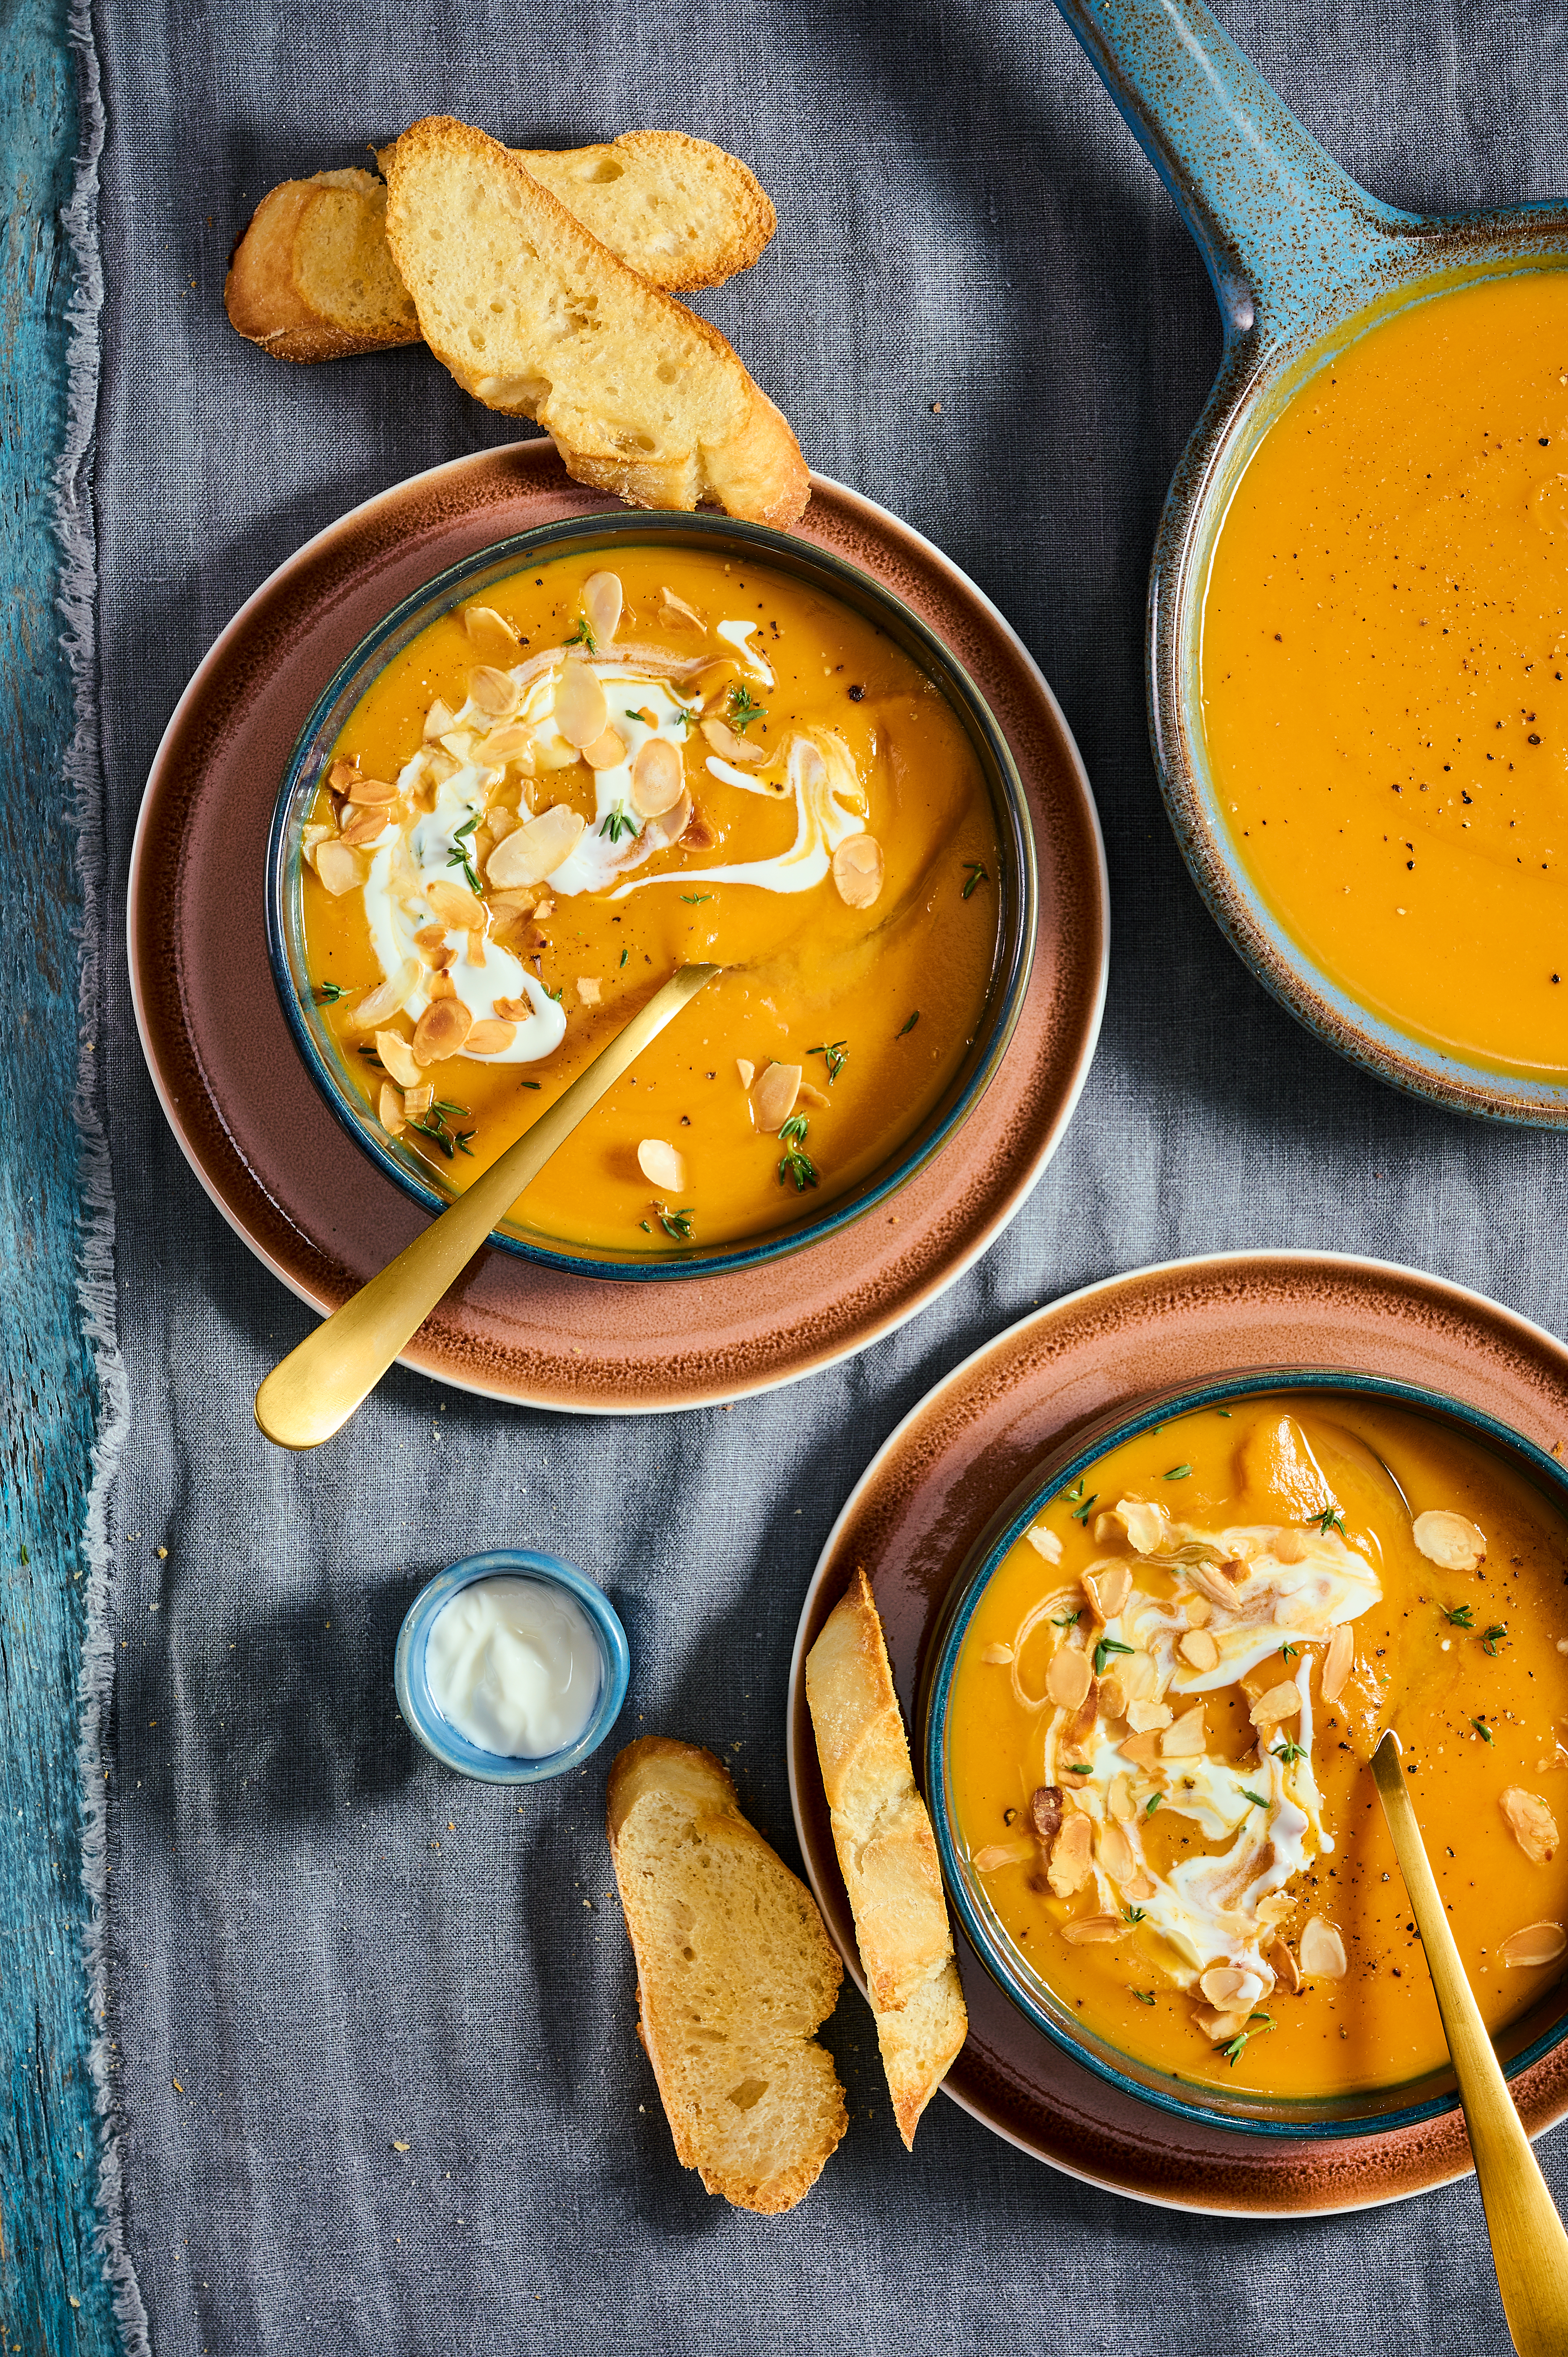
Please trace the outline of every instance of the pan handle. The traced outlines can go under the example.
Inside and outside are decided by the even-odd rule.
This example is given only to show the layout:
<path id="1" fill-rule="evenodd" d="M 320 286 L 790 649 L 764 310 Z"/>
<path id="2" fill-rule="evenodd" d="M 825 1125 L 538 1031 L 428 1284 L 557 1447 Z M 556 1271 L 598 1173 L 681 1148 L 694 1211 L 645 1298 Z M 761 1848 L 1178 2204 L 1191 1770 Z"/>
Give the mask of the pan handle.
<path id="1" fill-rule="evenodd" d="M 1199 0 L 1058 0 L 1058 7 L 1174 199 L 1202 253 L 1220 306 L 1228 345 L 1255 337 L 1254 350 L 1291 338 L 1333 311 L 1337 290 L 1374 274 L 1379 262 L 1426 226 L 1419 217 L 1382 204 L 1355 183 L 1299 123 Z"/>

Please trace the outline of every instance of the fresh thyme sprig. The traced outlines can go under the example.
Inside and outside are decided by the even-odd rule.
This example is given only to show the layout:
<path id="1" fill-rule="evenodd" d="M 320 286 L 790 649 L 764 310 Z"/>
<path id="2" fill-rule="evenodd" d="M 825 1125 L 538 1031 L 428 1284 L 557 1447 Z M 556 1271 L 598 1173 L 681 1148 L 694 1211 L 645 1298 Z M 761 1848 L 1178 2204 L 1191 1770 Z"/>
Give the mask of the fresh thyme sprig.
<path id="1" fill-rule="evenodd" d="M 562 643 L 567 647 L 580 644 L 590 653 L 596 652 L 596 640 L 585 616 L 579 616 L 571 631 Z"/>
<path id="2" fill-rule="evenodd" d="M 1067 1628 L 1074 1625 L 1082 1618 L 1082 1607 L 1061 1616 L 1053 1616 L 1052 1624 L 1058 1628 Z"/>
<path id="3" fill-rule="evenodd" d="M 1444 1618 L 1450 1624 L 1467 1630 L 1473 1628 L 1473 1609 L 1467 1604 L 1450 1609 L 1443 1607 Z"/>
<path id="4" fill-rule="evenodd" d="M 1507 1625 L 1499 1623 L 1490 1627 L 1484 1631 L 1482 1641 L 1487 1655 L 1496 1655 L 1501 1643 L 1508 1638 Z"/>
<path id="5" fill-rule="evenodd" d="M 967 879 L 961 890 L 961 898 L 966 901 L 980 885 L 991 881 L 989 871 L 982 861 L 968 861 L 963 864 L 967 872 Z"/>
<path id="6" fill-rule="evenodd" d="M 1258 2011 L 1248 2016 L 1249 2026 L 1221 2050 L 1224 2057 L 1233 2068 L 1249 2040 L 1255 2033 L 1249 2025 L 1261 2021 L 1268 2030 L 1274 2027 L 1272 2017 L 1266 2012 Z"/>
<path id="7" fill-rule="evenodd" d="M 843 1070 L 849 1052 L 847 1040 L 842 1039 L 834 1042 L 821 1044 L 807 1050 L 808 1055 L 822 1054 L 826 1061 L 826 1077 L 830 1087 Z"/>
<path id="8" fill-rule="evenodd" d="M 612 846 L 618 845 L 623 834 L 636 839 L 641 831 L 637 823 L 624 809 L 617 807 L 607 813 L 598 830 L 600 837 L 607 837 Z"/>
<path id="9" fill-rule="evenodd" d="M 693 1233 L 693 1211 L 689 1207 L 671 1211 L 660 1206 L 656 1213 L 661 1225 L 669 1235 L 680 1241 L 690 1241 Z"/>
<path id="10" fill-rule="evenodd" d="M 347 986 L 329 981 L 324 981 L 315 985 L 313 996 L 318 1005 L 330 1006 L 335 1004 L 347 995 Z"/>
<path id="11" fill-rule="evenodd" d="M 1130 1646 L 1105 1637 L 1097 1643 L 1093 1656 L 1094 1671 L 1097 1677 L 1103 1675 L 1109 1656 L 1112 1654 L 1129 1655 L 1134 1650 Z"/>
<path id="12" fill-rule="evenodd" d="M 1192 1471 L 1191 1463 L 1183 1463 L 1166 1470 L 1163 1478 L 1168 1480 L 1175 1480 L 1189 1478 Z"/>
<path id="13" fill-rule="evenodd" d="M 908 1019 L 895 1038 L 901 1039 L 912 1031 L 919 1020 L 919 1009 L 911 1013 Z"/>
<path id="14" fill-rule="evenodd" d="M 1305 1748 L 1287 1737 L 1277 1746 L 1273 1749 L 1272 1755 L 1287 1767 L 1293 1764 L 1298 1759 L 1305 1756 Z"/>
<path id="15" fill-rule="evenodd" d="M 791 1114 L 782 1125 L 779 1132 L 779 1140 L 786 1149 L 778 1166 L 779 1185 L 784 1186 L 792 1181 L 798 1193 L 819 1185 L 819 1175 L 811 1158 L 804 1151 L 804 1144 L 809 1129 L 809 1118 L 801 1114 Z"/>
<path id="16" fill-rule="evenodd" d="M 480 880 L 471 856 L 471 849 L 466 839 L 473 834 L 479 823 L 479 814 L 476 813 L 454 831 L 453 845 L 446 863 L 448 867 L 457 866 L 461 867 L 472 891 L 478 896 L 481 890 Z"/>
<path id="17" fill-rule="evenodd" d="M 1494 1744 L 1495 1738 L 1492 1731 L 1481 1717 L 1473 1717 L 1471 1723 L 1486 1743 L 1489 1746 Z"/>
<path id="18" fill-rule="evenodd" d="M 1346 1535 L 1343 1510 L 1336 1504 L 1326 1509 L 1318 1519 L 1319 1534 L 1327 1535 L 1331 1530 L 1337 1529 L 1343 1539 Z"/>
<path id="19" fill-rule="evenodd" d="M 749 690 L 744 683 L 738 683 L 731 688 L 728 706 L 730 721 L 738 733 L 744 735 L 753 720 L 766 718 L 768 710 L 751 697 Z"/>
<path id="20" fill-rule="evenodd" d="M 1100 1492 L 1092 1493 L 1079 1505 L 1072 1510 L 1071 1518 L 1086 1525 L 1089 1513 L 1097 1501 Z"/>
<path id="21" fill-rule="evenodd" d="M 1266 1809 L 1269 1804 L 1265 1797 L 1258 1795 L 1249 1788 L 1241 1786 L 1240 1791 L 1250 1803 L 1256 1806 Z"/>
<path id="22" fill-rule="evenodd" d="M 1135 1926 L 1145 1920 L 1145 1910 L 1134 1906 L 1123 1907 L 1122 1913 L 1123 1920 L 1130 1925 Z"/>

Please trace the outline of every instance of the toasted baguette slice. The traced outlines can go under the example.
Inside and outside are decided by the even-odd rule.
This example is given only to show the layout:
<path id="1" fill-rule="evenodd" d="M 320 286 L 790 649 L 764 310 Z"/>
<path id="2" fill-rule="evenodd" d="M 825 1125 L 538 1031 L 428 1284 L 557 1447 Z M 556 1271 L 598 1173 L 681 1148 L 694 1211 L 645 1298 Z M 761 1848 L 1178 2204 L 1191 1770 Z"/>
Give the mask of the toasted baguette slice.
<path id="1" fill-rule="evenodd" d="M 425 341 L 466 389 L 494 410 L 533 418 L 553 436 L 569 474 L 640 506 L 688 510 L 705 500 L 747 519 L 783 525 L 800 518 L 811 481 L 791 431 L 718 332 L 618 261 L 507 150 L 468 125 L 432 116 L 406 132 L 383 156 L 390 189 L 386 227 L 395 263 L 415 305 Z"/>
<path id="2" fill-rule="evenodd" d="M 913 1780 L 908 1747 L 894 1688 L 880 1618 L 864 1569 L 860 1566 L 806 1659 L 806 1687 L 839 1861 L 849 1896 L 886 2075 L 901 2135 L 909 2148 L 922 2111 L 963 2044 L 968 2026 L 930 1821 Z"/>
<path id="3" fill-rule="evenodd" d="M 385 232 L 386 186 L 367 171 L 351 168 L 285 182 L 263 199 L 234 253 L 224 292 L 229 316 L 236 329 L 282 359 L 308 362 L 421 340 L 417 316 L 392 261 Z M 523 165 L 615 254 L 659 287 L 682 290 L 716 286 L 757 261 L 777 227 L 774 207 L 748 167 L 714 145 L 676 132 L 639 131 L 581 150 L 515 150 Z"/>
<path id="4" fill-rule="evenodd" d="M 345 169 L 282 183 L 263 199 L 233 255 L 225 286 L 225 305 L 233 328 L 277 357 L 305 363 L 420 341 L 417 314 L 393 264 L 385 235 L 386 188 L 372 174 L 361 169 Z"/>
<path id="5" fill-rule="evenodd" d="M 809 2191 L 848 2126 L 843 2095 L 832 2059 L 812 2035 L 836 2003 L 843 1971 L 811 1894 L 741 1814 L 730 1775 L 713 1755 L 694 1746 L 657 1737 L 639 1739 L 620 1753 L 611 1769 L 606 1814 L 613 1861 L 637 1967 L 640 2037 L 653 2067 L 680 2161 L 736 2207 L 768 2214 L 789 2211 Z"/>

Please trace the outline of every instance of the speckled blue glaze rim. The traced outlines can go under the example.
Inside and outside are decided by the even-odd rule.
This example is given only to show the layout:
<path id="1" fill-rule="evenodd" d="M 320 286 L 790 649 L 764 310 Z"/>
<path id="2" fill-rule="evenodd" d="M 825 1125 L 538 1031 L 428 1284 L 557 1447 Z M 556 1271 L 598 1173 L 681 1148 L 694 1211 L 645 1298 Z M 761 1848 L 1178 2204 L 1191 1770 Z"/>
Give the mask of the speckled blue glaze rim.
<path id="1" fill-rule="evenodd" d="M 832 1235 L 885 1202 L 928 1165 L 954 1135 L 991 1085 L 1016 1030 L 1029 983 L 1038 917 L 1037 860 L 1026 795 L 1008 743 L 979 689 L 934 630 L 886 585 L 836 553 L 771 528 L 708 513 L 620 510 L 566 517 L 499 540 L 461 559 L 400 602 L 354 649 L 325 688 L 296 742 L 274 806 L 266 856 L 265 917 L 268 959 L 288 1029 L 323 1100 L 355 1143 L 401 1190 L 435 1216 L 453 1199 L 432 1186 L 426 1163 L 389 1138 L 346 1074 L 340 1047 L 313 1000 L 303 925 L 302 833 L 327 755 L 354 706 L 386 663 L 450 608 L 532 563 L 662 540 L 736 552 L 819 584 L 881 628 L 939 687 L 964 727 L 983 773 L 998 833 L 998 926 L 984 1015 L 964 1062 L 942 1100 L 885 1166 L 815 1217 L 784 1226 L 749 1243 L 614 1254 L 568 1244 L 511 1222 L 492 1230 L 489 1243 L 542 1265 L 605 1281 L 659 1282 L 758 1268 Z"/>
<path id="2" fill-rule="evenodd" d="M 969 1874 L 954 1822 L 946 1750 L 953 1674 L 967 1630 L 992 1576 L 1049 1501 L 1111 1450 L 1161 1423 L 1229 1401 L 1303 1391 L 1374 1399 L 1455 1425 L 1534 1480 L 1559 1512 L 1568 1517 L 1568 1468 L 1511 1428 L 1446 1394 L 1391 1379 L 1335 1369 L 1275 1367 L 1225 1372 L 1200 1384 L 1173 1387 L 1103 1417 L 1032 1470 L 999 1510 L 948 1592 L 923 1670 L 917 1717 L 924 1787 L 948 1896 L 976 1953 L 996 1984 L 1035 2029 L 1119 2092 L 1176 2116 L 1245 2135 L 1281 2140 L 1380 2136 L 1455 2110 L 1459 2101 L 1451 2072 L 1443 2069 L 1402 2087 L 1355 2094 L 1318 2104 L 1244 2095 L 1219 2101 L 1205 2082 L 1203 2095 L 1176 2091 L 1192 2083 L 1137 2062 L 1085 2029 L 1024 1959 Z M 1498 2051 L 1506 2077 L 1514 2079 L 1568 2040 L 1567 1972 L 1504 2033 Z"/>
<path id="3" fill-rule="evenodd" d="M 1354 338 L 1396 310 L 1502 272 L 1568 266 L 1568 205 L 1553 200 L 1454 217 L 1416 215 L 1383 203 L 1355 184 L 1290 113 L 1198 0 L 1059 0 L 1058 5 L 1177 205 L 1201 252 L 1219 304 L 1225 343 L 1218 376 L 1170 486 L 1153 554 L 1147 611 L 1149 726 L 1160 783 L 1175 834 L 1197 888 L 1226 939 L 1273 996 L 1326 1045 L 1391 1085 L 1456 1112 L 1526 1127 L 1568 1126 L 1568 1082 L 1498 1069 L 1440 1048 L 1369 1009 L 1326 974 L 1283 925 L 1240 866 L 1206 760 L 1198 714 L 1202 603 L 1210 554 L 1228 503 L 1262 436 L 1296 387 Z"/>
<path id="4" fill-rule="evenodd" d="M 394 1656 L 393 1684 L 400 1712 L 411 1733 L 443 1766 L 471 1780 L 503 1785 L 522 1785 L 548 1781 L 579 1766 L 607 1738 L 626 1702 L 630 1674 L 629 1649 L 624 1627 L 604 1590 L 577 1566 L 548 1554 L 528 1549 L 501 1549 L 462 1559 L 436 1575 L 420 1589 L 401 1623 Z M 601 1659 L 600 1690 L 591 1719 L 575 1744 L 540 1758 L 509 1758 L 485 1751 L 469 1742 L 444 1717 L 431 1696 L 425 1673 L 425 1653 L 431 1626 L 440 1610 L 462 1587 L 495 1576 L 521 1576 L 562 1589 L 586 1611 L 599 1641 Z"/>

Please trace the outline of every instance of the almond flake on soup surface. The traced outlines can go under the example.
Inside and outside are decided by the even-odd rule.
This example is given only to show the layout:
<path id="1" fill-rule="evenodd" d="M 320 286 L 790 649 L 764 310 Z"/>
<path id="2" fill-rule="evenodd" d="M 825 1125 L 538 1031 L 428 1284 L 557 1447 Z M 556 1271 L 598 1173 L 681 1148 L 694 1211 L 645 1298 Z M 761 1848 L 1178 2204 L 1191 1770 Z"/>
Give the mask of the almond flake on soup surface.
<path id="1" fill-rule="evenodd" d="M 430 1110 L 434 1101 L 434 1084 L 426 1080 L 416 1087 L 405 1089 L 403 1093 L 403 1111 L 410 1121 L 422 1121 Z"/>
<path id="2" fill-rule="evenodd" d="M 554 715 L 557 730 L 568 744 L 581 751 L 603 736 L 608 724 L 608 707 L 605 689 L 594 670 L 584 661 L 568 659 L 563 665 L 555 694 Z"/>
<path id="3" fill-rule="evenodd" d="M 1087 1698 L 1092 1680 L 1092 1673 L 1088 1655 L 1075 1649 L 1065 1647 L 1054 1653 L 1047 1673 L 1046 1690 L 1048 1697 L 1059 1708 L 1076 1711 Z"/>
<path id="4" fill-rule="evenodd" d="M 756 1065 L 747 1059 L 736 1059 L 736 1069 L 743 1089 L 749 1092 L 755 1077 Z"/>
<path id="5" fill-rule="evenodd" d="M 1327 1704 L 1338 1699 L 1354 1662 L 1355 1638 L 1352 1624 L 1342 1621 L 1333 1631 L 1324 1656 L 1320 1684 L 1322 1698 Z"/>
<path id="6" fill-rule="evenodd" d="M 995 1871 L 1011 1865 L 1025 1863 L 1035 1855 L 1032 1845 L 1020 1841 L 989 1844 L 972 1855 L 971 1863 L 974 1869 L 983 1874 Z"/>
<path id="7" fill-rule="evenodd" d="M 455 996 L 434 998 L 417 1023 L 413 1039 L 413 1052 L 416 1063 L 424 1068 L 455 1055 L 462 1049 L 473 1023 L 467 1008 Z"/>
<path id="8" fill-rule="evenodd" d="M 1311 1916 L 1304 1926 L 1298 1943 L 1299 1964 L 1302 1976 L 1309 1978 L 1344 1978 L 1348 1971 L 1348 1962 L 1343 1941 L 1338 1932 L 1316 1916 Z"/>
<path id="9" fill-rule="evenodd" d="M 482 930 L 486 913 L 482 902 L 466 888 L 442 879 L 431 879 L 423 885 L 424 897 L 437 919 L 449 927 L 466 930 Z"/>
<path id="10" fill-rule="evenodd" d="M 1062 1937 L 1071 1944 L 1107 1943 L 1122 1939 L 1128 1927 L 1120 1918 L 1107 1915 L 1096 1915 L 1069 1921 L 1062 1926 Z"/>
<path id="11" fill-rule="evenodd" d="M 661 609 L 660 619 L 668 624 L 683 623 L 704 630 L 706 626 L 700 613 L 667 586 L 661 586 L 659 593 Z"/>
<path id="12" fill-rule="evenodd" d="M 1251 1705 L 1250 1715 L 1251 1725 L 1262 1733 L 1298 1715 L 1302 1707 L 1301 1694 L 1294 1679 L 1279 1683 L 1256 1698 Z"/>
<path id="13" fill-rule="evenodd" d="M 375 1047 L 382 1063 L 394 1081 L 403 1088 L 417 1086 L 420 1077 L 409 1043 L 400 1033 L 379 1028 L 375 1035 Z"/>
<path id="14" fill-rule="evenodd" d="M 742 765 L 762 765 L 771 758 L 769 748 L 763 745 L 754 744 L 738 735 L 724 721 L 710 717 L 701 723 L 702 733 L 713 750 L 726 760 Z"/>
<path id="15" fill-rule="evenodd" d="M 423 729 L 424 740 L 427 743 L 435 742 L 455 726 L 456 715 L 443 699 L 437 698 L 429 708 Z"/>
<path id="16" fill-rule="evenodd" d="M 1275 1975 L 1277 1982 L 1290 1994 L 1297 1993 L 1301 1986 L 1301 1976 L 1294 1955 L 1283 1938 L 1276 1938 L 1266 1953 L 1266 1959 Z"/>
<path id="17" fill-rule="evenodd" d="M 1532 1863 L 1542 1864 L 1551 1862 L 1558 1844 L 1558 1828 L 1546 1801 L 1517 1786 L 1510 1786 L 1500 1794 L 1500 1807 L 1520 1849 Z"/>
<path id="18" fill-rule="evenodd" d="M 578 977 L 574 985 L 580 1002 L 583 1006 L 597 1006 L 601 1001 L 601 985 L 599 979 L 593 977 Z"/>
<path id="19" fill-rule="evenodd" d="M 345 844 L 357 848 L 371 844 L 386 829 L 387 814 L 380 809 L 351 809 L 346 817 L 339 839 Z"/>
<path id="20" fill-rule="evenodd" d="M 684 790 L 683 765 L 677 748 L 663 738 L 651 737 L 639 748 L 632 766 L 631 800 L 633 808 L 643 817 L 660 816 L 675 808 Z"/>
<path id="21" fill-rule="evenodd" d="M 507 667 L 516 665 L 521 656 L 521 647 L 518 632 L 493 608 L 482 606 L 471 606 L 464 609 L 463 621 L 470 642 L 480 661 Z"/>
<path id="22" fill-rule="evenodd" d="M 1562 1955 L 1568 1945 L 1568 1938 L 1562 1926 L 1554 1922 L 1541 1921 L 1510 1934 L 1500 1945 L 1498 1953 L 1506 1968 L 1527 1968 L 1552 1963 Z"/>
<path id="23" fill-rule="evenodd" d="M 583 759 L 596 771 L 618 768 L 626 761 L 627 748 L 624 739 L 613 726 L 607 726 L 595 741 L 583 748 Z"/>
<path id="24" fill-rule="evenodd" d="M 349 802 L 356 805 L 384 807 L 398 801 L 398 787 L 388 780 L 356 775 L 347 793 Z"/>
<path id="25" fill-rule="evenodd" d="M 1412 1524 L 1412 1536 L 1420 1554 L 1444 1569 L 1470 1572 L 1485 1559 L 1487 1541 L 1478 1526 L 1463 1515 L 1445 1510 L 1429 1510 L 1416 1516 Z"/>
<path id="26" fill-rule="evenodd" d="M 1198 1704 L 1177 1718 L 1173 1725 L 1165 1729 L 1160 1738 L 1162 1752 L 1165 1759 L 1200 1757 L 1206 1749 L 1205 1706 Z"/>
<path id="27" fill-rule="evenodd" d="M 516 1039 L 516 1023 L 486 1018 L 473 1023 L 465 1041 L 463 1052 L 468 1056 L 488 1057 L 499 1055 L 510 1048 Z"/>
<path id="28" fill-rule="evenodd" d="M 314 848 L 313 858 L 317 876 L 326 889 L 334 897 L 340 897 L 363 884 L 364 873 L 359 852 L 334 836 L 319 843 Z"/>
<path id="29" fill-rule="evenodd" d="M 638 1146 L 638 1161 L 643 1175 L 652 1186 L 668 1194 L 678 1194 L 685 1190 L 687 1184 L 686 1166 L 683 1157 L 667 1141 L 646 1137 Z"/>
<path id="30" fill-rule="evenodd" d="M 1187 1631 L 1179 1640 L 1177 1649 L 1183 1660 L 1193 1669 L 1201 1674 L 1210 1672 L 1219 1665 L 1219 1649 L 1212 1633 L 1207 1628 Z"/>
<path id="31" fill-rule="evenodd" d="M 419 964 L 414 959 L 404 959 L 396 972 L 370 992 L 354 1010 L 350 1019 L 353 1028 L 361 1030 L 374 1030 L 401 1010 L 417 985 L 420 976 Z"/>
<path id="32" fill-rule="evenodd" d="M 1011 1664 L 1015 1658 L 1015 1651 L 1011 1644 L 993 1641 L 983 1648 L 980 1658 L 986 1665 L 1000 1666 Z"/>
<path id="33" fill-rule="evenodd" d="M 607 644 L 614 638 L 619 627 L 624 607 L 624 588 L 620 578 L 614 571 L 604 570 L 590 575 L 584 584 L 582 594 L 582 608 L 595 640 Z"/>
<path id="34" fill-rule="evenodd" d="M 398 1135 L 406 1126 L 401 1091 L 391 1082 L 382 1082 L 379 1094 L 378 1115 L 383 1128 L 392 1136 Z"/>
<path id="35" fill-rule="evenodd" d="M 508 834 L 491 852 L 485 872 L 490 883 L 504 889 L 540 883 L 562 865 L 584 834 L 585 821 L 566 804 L 556 804 Z M 553 904 L 542 900 L 534 912 L 541 919 L 550 911 Z"/>
<path id="36" fill-rule="evenodd" d="M 1047 1876 L 1053 1893 L 1061 1899 L 1074 1895 L 1091 1872 L 1092 1823 L 1087 1816 L 1076 1812 L 1067 1814 L 1053 1844 Z"/>
<path id="37" fill-rule="evenodd" d="M 1104 1869 L 1113 1881 L 1123 1884 L 1131 1880 L 1137 1870 L 1137 1864 L 1129 1837 L 1122 1824 L 1112 1820 L 1102 1827 L 1100 1839 L 1100 1857 Z"/>
<path id="38" fill-rule="evenodd" d="M 793 1110 L 802 1075 L 800 1067 L 772 1062 L 763 1071 L 753 1091 L 753 1108 L 758 1130 L 766 1134 L 776 1134 Z"/>
<path id="39" fill-rule="evenodd" d="M 848 837 L 838 845 L 832 855 L 832 866 L 835 886 L 845 905 L 858 909 L 872 907 L 882 892 L 886 866 L 881 848 L 874 836 L 867 833 Z"/>
<path id="40" fill-rule="evenodd" d="M 1038 1523 L 1030 1529 L 1026 1535 L 1028 1542 L 1045 1560 L 1054 1565 L 1060 1565 L 1063 1552 L 1060 1537 L 1042 1523 Z"/>
<path id="41" fill-rule="evenodd" d="M 470 673 L 468 682 L 469 698 L 492 720 L 508 719 L 516 709 L 519 698 L 518 683 L 510 672 L 489 665 L 479 665 Z"/>

